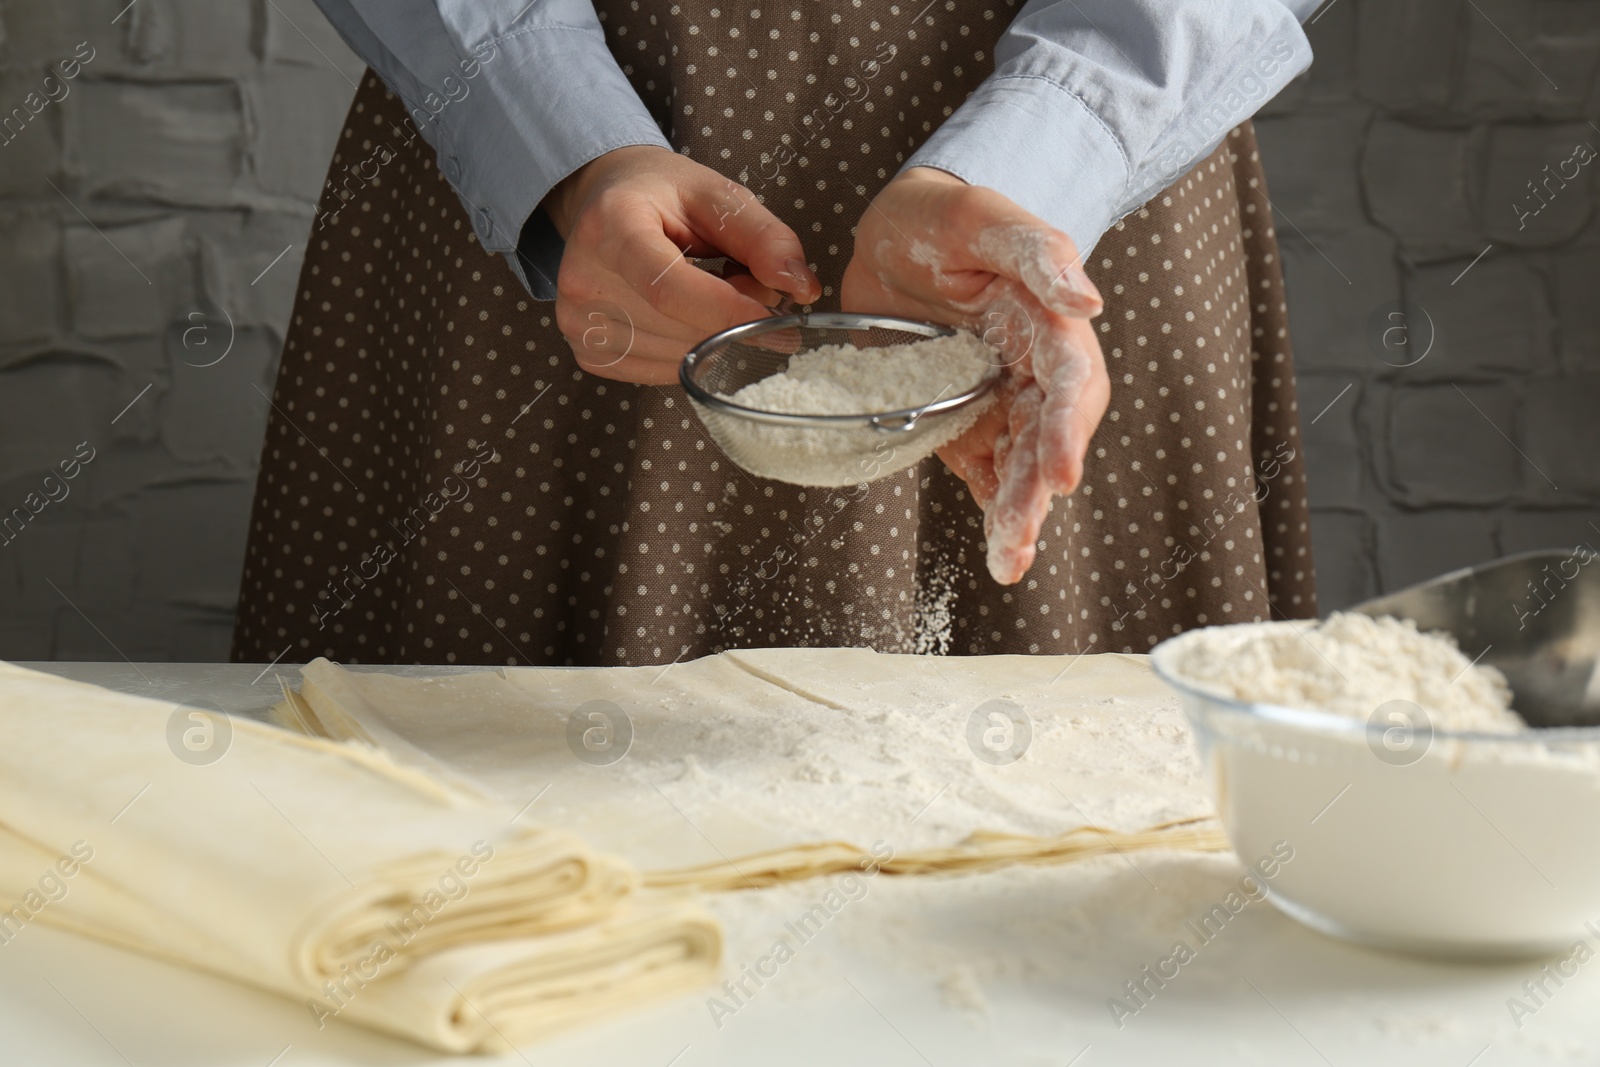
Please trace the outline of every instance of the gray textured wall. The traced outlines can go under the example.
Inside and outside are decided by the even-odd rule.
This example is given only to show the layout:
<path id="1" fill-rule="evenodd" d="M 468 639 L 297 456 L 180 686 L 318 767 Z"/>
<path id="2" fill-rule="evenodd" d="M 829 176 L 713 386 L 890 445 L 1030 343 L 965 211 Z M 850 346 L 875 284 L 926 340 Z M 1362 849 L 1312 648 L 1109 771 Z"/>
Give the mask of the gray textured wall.
<path id="1" fill-rule="evenodd" d="M 40 91 L 47 71 L 88 42 L 95 56 L 0 147 L 0 511 L 21 505 L 31 493 L 62 495 L 0 550 L 0 657 L 171 659 L 225 658 L 266 399 L 322 174 L 361 66 L 303 0 L 0 0 L 0 118 Z M 1599 148 L 1600 5 L 1586 0 L 1336 0 L 1309 29 L 1319 60 L 1259 121 L 1289 283 L 1311 470 L 1320 578 L 1327 607 L 1503 552 L 1600 537 L 1600 296 L 1600 233 L 1593 219 L 1593 162 L 1520 225 L 1513 205 L 1582 141 Z"/>
<path id="2" fill-rule="evenodd" d="M 226 659 L 250 503 L 271 385 L 318 190 L 362 66 L 306 0 L 37 0 L 0 1 L 0 119 L 19 106 L 27 117 L 0 131 L 0 511 L 47 500 L 37 517 L 0 548 L 0 657 L 94 659 Z M 58 63 L 94 54 L 66 81 Z M 94 453 L 87 465 L 69 466 L 83 441 Z"/>
<path id="3" fill-rule="evenodd" d="M 1600 151 L 1600 94 L 1600 4 L 1581 0 L 1336 0 L 1309 28 L 1317 63 L 1257 120 L 1286 270 L 1315 519 L 1314 542 L 1325 609 L 1501 554 L 1600 540 L 1600 240 L 1593 193 L 1600 157 L 1581 165 L 1573 156 L 1579 143 Z M 1536 180 L 1550 181 L 1541 202 L 1528 189 Z"/>

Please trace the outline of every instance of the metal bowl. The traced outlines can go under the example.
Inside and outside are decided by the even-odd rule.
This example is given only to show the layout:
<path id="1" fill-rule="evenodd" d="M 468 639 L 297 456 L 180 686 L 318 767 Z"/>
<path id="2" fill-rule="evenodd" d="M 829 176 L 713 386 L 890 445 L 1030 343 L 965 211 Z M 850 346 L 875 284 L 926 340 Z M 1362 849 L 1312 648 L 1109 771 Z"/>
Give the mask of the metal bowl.
<path id="1" fill-rule="evenodd" d="M 1351 611 L 1412 619 L 1422 630 L 1442 630 L 1454 636 L 1465 654 L 1502 671 L 1514 692 L 1514 708 L 1534 727 L 1600 726 L 1600 566 L 1592 548 L 1586 545 L 1570 549 L 1527 552 L 1450 573 L 1352 607 Z"/>
<path id="2" fill-rule="evenodd" d="M 785 371 L 792 356 L 828 345 L 851 343 L 863 348 L 901 345 L 955 333 L 950 327 L 894 317 L 849 313 L 813 313 L 777 316 L 737 326 L 706 339 L 688 353 L 680 368 L 680 380 L 701 422 L 730 459 L 751 474 L 806 486 L 843 487 L 873 480 L 911 466 L 970 427 L 982 409 L 1002 370 L 997 357 L 983 378 L 971 388 L 932 397 L 919 407 L 883 412 L 812 415 L 766 411 L 738 404 L 727 398 L 748 385 Z"/>

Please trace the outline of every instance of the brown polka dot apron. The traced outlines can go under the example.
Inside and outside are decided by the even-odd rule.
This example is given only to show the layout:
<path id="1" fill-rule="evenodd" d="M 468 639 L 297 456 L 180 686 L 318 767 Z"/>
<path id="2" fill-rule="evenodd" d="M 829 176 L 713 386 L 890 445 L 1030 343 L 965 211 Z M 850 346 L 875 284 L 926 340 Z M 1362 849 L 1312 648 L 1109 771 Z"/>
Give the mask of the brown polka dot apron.
<path id="1" fill-rule="evenodd" d="M 678 388 L 622 385 L 580 372 L 547 304 L 532 301 L 499 257 L 486 254 L 401 103 L 369 73 L 354 100 L 308 249 L 273 401 L 255 500 L 234 645 L 235 659 L 596 665 L 666 663 L 733 647 L 829 645 L 950 654 L 1140 651 L 1193 625 L 1314 615 L 1308 515 L 1281 275 L 1252 128 L 1244 125 L 1190 173 L 1107 233 L 1085 262 L 1107 305 L 1098 325 L 1113 391 L 1078 493 L 1053 504 L 1031 572 L 1008 588 L 987 575 L 980 510 L 938 459 L 854 490 L 812 490 L 747 476 L 712 444 Z M 924 8 L 816 2 L 756 10 L 694 0 L 603 0 L 598 6 L 611 50 L 676 149 L 746 184 L 799 234 L 826 289 L 817 309 L 835 309 L 855 218 L 907 157 L 992 69 L 991 50 L 1016 5 L 950 0 Z"/>

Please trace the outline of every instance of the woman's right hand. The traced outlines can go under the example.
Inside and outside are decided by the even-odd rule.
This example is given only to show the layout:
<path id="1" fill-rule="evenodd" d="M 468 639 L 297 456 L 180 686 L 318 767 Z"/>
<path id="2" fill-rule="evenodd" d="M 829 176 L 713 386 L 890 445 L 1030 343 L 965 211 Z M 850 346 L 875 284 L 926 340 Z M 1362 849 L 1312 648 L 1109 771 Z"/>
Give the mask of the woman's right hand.
<path id="1" fill-rule="evenodd" d="M 666 384 L 676 381 L 679 363 L 690 347 L 717 331 L 767 315 L 782 293 L 805 305 L 822 295 L 797 235 L 760 204 L 747 188 L 668 149 L 630 145 L 599 156 L 552 189 L 542 205 L 566 243 L 557 280 L 556 321 L 584 369 L 606 378 L 642 384 Z M 687 260 L 724 257 L 743 265 L 750 273 L 718 278 Z"/>

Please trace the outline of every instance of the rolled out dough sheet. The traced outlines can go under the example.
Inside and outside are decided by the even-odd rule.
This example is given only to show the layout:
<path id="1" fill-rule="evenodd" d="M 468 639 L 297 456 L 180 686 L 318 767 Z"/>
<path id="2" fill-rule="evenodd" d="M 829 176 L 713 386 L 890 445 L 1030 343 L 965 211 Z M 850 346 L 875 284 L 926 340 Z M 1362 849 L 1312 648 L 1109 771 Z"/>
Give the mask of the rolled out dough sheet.
<path id="1" fill-rule="evenodd" d="M 652 873 L 709 864 L 744 868 L 741 857 L 833 842 L 900 855 L 956 845 L 976 832 L 1052 837 L 1089 824 L 1132 833 L 1169 821 L 1210 814 L 1179 706 L 1140 657 L 917 657 L 850 649 L 769 649 L 726 653 L 672 666 L 567 670 L 516 668 L 424 678 L 350 672 L 322 659 L 304 668 L 301 695 L 311 729 L 372 741 L 394 756 L 529 811 L 544 824 L 562 827 Z M 569 729 L 574 717 L 589 725 L 598 709 L 619 737 L 632 732 L 625 755 L 606 765 L 580 759 Z M 999 722 L 1003 750 L 1020 732 L 1030 738 L 1019 760 L 995 763 L 978 758 Z"/>

